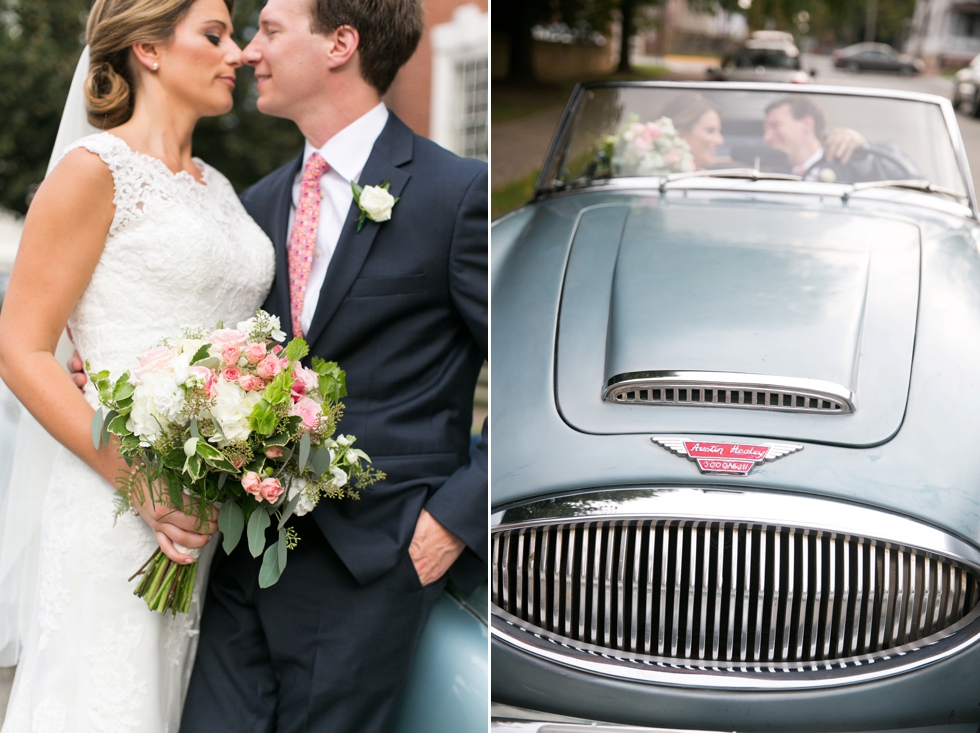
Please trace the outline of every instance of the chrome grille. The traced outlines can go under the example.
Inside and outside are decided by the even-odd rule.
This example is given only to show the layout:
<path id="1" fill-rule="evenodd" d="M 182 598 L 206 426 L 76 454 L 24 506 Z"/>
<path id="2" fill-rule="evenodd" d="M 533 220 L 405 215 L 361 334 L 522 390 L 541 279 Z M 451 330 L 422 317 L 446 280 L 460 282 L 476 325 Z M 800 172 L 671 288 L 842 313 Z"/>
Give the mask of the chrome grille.
<path id="1" fill-rule="evenodd" d="M 492 550 L 492 600 L 497 609 L 561 641 L 673 660 L 702 660 L 716 664 L 776 664 L 829 670 L 835 661 L 861 656 L 870 662 L 908 644 L 924 644 L 964 618 L 977 606 L 980 594 L 977 574 L 941 556 L 898 544 L 843 533 L 755 523 L 681 519 L 570 521 L 494 531 Z"/>
<path id="2" fill-rule="evenodd" d="M 828 414 L 846 414 L 854 411 L 854 399 L 850 391 L 841 386 L 816 380 L 783 378 L 760 375 L 711 373 L 707 372 L 646 372 L 619 375 L 610 379 L 603 393 L 604 401 L 623 404 L 719 407 Z"/>

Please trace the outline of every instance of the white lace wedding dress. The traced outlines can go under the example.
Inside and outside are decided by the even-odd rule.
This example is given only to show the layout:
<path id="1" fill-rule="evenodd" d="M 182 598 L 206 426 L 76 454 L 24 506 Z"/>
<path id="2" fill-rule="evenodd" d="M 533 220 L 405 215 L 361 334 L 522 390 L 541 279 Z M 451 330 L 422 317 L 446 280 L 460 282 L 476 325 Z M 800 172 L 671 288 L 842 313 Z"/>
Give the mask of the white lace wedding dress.
<path id="1" fill-rule="evenodd" d="M 65 448 L 59 449 L 43 514 L 40 564 L 35 613 L 16 674 L 2 733 L 71 733 L 104 732 L 175 733 L 195 647 L 202 587 L 210 554 L 202 559 L 192 612 L 175 618 L 149 611 L 127 579 L 157 547 L 153 533 L 140 517 L 127 513 L 113 524 L 113 489 Z M 221 319 L 232 325 L 253 315 L 263 302 L 274 276 L 274 254 L 271 242 L 245 212 L 227 179 L 195 158 L 204 178 L 201 184 L 184 171 L 175 175 L 158 159 L 133 152 L 119 137 L 105 132 L 81 139 L 67 149 L 82 147 L 100 156 L 111 170 L 115 185 L 115 214 L 100 261 L 69 322 L 77 350 L 96 369 L 108 369 L 116 376 L 136 365 L 135 356 L 188 325 L 214 326 Z M 86 387 L 86 399 L 95 406 L 94 390 Z"/>

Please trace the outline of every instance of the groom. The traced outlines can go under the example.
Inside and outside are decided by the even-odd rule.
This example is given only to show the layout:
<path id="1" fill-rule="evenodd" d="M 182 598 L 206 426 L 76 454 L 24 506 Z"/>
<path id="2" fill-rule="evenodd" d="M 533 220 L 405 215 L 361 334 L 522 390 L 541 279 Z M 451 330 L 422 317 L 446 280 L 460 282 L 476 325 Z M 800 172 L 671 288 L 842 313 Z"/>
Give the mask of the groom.
<path id="1" fill-rule="evenodd" d="M 353 434 L 388 479 L 362 492 L 360 501 L 324 501 L 310 514 L 292 521 L 301 539 L 277 585 L 261 590 L 257 580 L 260 560 L 251 558 L 244 542 L 229 556 L 217 551 L 211 571 L 198 651 L 180 733 L 238 733 L 245 731 L 368 733 L 386 729 L 429 610 L 449 577 L 468 590 L 486 578 L 488 429 L 471 451 L 468 433 L 476 378 L 487 353 L 487 166 L 457 157 L 411 131 L 381 103 L 381 97 L 415 49 L 424 28 L 420 0 L 269 0 L 260 17 L 260 29 L 245 50 L 245 59 L 256 71 L 259 111 L 295 121 L 307 140 L 303 155 L 268 176 L 242 194 L 243 205 L 276 245 L 276 278 L 264 309 L 279 316 L 289 336 L 303 335 L 314 354 L 338 362 L 347 373 L 348 394 L 342 432 Z M 357 224 L 361 213 L 350 191 L 352 179 L 362 186 L 390 184 L 390 194 L 398 199 L 388 221 Z"/>

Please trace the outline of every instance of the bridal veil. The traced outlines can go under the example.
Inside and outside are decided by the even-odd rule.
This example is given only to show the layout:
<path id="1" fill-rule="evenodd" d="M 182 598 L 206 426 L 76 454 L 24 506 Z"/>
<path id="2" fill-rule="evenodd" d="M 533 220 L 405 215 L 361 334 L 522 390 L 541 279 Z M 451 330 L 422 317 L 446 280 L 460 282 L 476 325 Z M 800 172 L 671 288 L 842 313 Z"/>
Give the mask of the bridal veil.
<path id="1" fill-rule="evenodd" d="M 41 515 L 57 443 L 20 404 L 5 385 L 0 382 L 0 666 L 14 666 L 17 662 L 21 646 L 20 641 L 29 626 L 33 608 L 39 550 Z M 88 123 L 84 97 L 84 83 L 88 73 L 89 59 L 87 46 L 83 51 L 75 71 L 47 171 L 52 171 L 68 144 L 98 131 Z M 56 355 L 60 363 L 65 364 L 73 351 L 69 340 L 63 335 Z"/>

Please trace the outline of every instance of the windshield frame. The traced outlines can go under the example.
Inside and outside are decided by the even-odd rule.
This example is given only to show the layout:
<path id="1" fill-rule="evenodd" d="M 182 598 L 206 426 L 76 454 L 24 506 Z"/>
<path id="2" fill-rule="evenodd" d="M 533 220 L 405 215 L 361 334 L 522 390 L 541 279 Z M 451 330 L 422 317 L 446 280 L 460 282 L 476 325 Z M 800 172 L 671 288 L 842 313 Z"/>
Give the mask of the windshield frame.
<path id="1" fill-rule="evenodd" d="M 776 83 L 734 82 L 596 81 L 576 85 L 563 112 L 545 157 L 535 188 L 532 202 L 571 191 L 587 191 L 609 187 L 610 181 L 601 179 L 573 189 L 554 187 L 551 178 L 570 139 L 574 135 L 585 94 L 594 89 L 613 88 L 657 88 L 666 89 L 751 91 L 884 98 L 931 104 L 938 106 L 942 115 L 967 196 L 972 219 L 980 221 L 978 204 L 965 148 L 951 103 L 948 99 L 937 95 L 896 90 L 820 85 L 807 85 L 804 90 L 792 85 Z M 632 188 L 644 178 L 623 177 L 615 180 L 633 182 Z M 798 182 L 788 181 L 786 191 L 791 193 Z"/>

